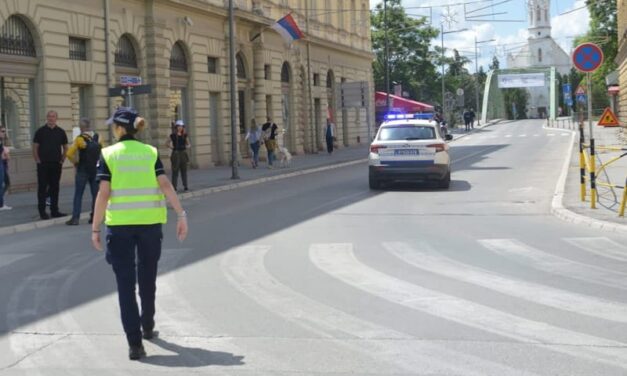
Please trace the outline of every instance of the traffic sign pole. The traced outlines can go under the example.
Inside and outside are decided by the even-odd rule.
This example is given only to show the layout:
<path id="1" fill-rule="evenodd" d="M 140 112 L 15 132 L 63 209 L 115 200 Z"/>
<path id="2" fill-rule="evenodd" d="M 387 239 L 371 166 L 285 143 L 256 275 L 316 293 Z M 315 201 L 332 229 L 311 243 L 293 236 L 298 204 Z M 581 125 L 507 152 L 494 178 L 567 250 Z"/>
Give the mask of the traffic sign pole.
<path id="1" fill-rule="evenodd" d="M 590 165 L 591 195 L 591 208 L 594 209 L 596 208 L 596 200 L 597 196 L 596 187 L 596 171 L 595 148 L 595 142 L 593 134 L 592 115 L 592 95 L 591 74 L 589 71 L 587 74 L 587 85 L 588 93 L 587 98 L 588 120 L 589 129 L 590 137 L 590 156 L 591 160 Z"/>

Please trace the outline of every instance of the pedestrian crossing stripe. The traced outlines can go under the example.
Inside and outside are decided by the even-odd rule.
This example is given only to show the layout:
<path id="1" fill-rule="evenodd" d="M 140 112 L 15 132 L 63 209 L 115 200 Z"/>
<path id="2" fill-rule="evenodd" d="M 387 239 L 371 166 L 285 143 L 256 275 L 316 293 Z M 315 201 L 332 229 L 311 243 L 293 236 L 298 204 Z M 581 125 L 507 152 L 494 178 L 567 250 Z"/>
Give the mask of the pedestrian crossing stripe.
<path id="1" fill-rule="evenodd" d="M 619 126 L 620 124 L 616 116 L 613 112 L 610 107 L 607 107 L 604 111 L 598 123 L 598 126 L 611 127 Z"/>

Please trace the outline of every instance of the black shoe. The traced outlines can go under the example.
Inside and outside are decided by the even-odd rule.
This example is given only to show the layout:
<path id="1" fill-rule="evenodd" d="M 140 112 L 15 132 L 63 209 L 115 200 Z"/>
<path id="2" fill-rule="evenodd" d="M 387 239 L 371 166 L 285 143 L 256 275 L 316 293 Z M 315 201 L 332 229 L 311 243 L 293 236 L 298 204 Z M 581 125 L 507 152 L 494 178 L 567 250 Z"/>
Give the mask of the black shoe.
<path id="1" fill-rule="evenodd" d="M 51 216 L 53 218 L 58 218 L 67 216 L 67 214 L 60 212 L 55 212 L 57 213 L 52 213 Z"/>
<path id="2" fill-rule="evenodd" d="M 79 225 L 79 220 L 75 218 L 72 218 L 64 223 L 67 225 Z"/>
<path id="3" fill-rule="evenodd" d="M 94 214 L 90 215 L 90 217 L 88 221 L 88 224 L 92 224 L 93 222 L 93 215 Z"/>
<path id="4" fill-rule="evenodd" d="M 132 360 L 138 360 L 141 358 L 146 356 L 146 353 L 144 349 L 143 345 L 133 345 L 129 346 L 129 359 Z"/>
<path id="5" fill-rule="evenodd" d="M 150 340 L 158 336 L 158 332 L 154 331 L 154 329 L 150 329 L 148 330 L 141 330 L 143 331 L 142 338 L 148 340 Z"/>
<path id="6" fill-rule="evenodd" d="M 185 192 L 189 191 L 188 187 L 185 187 L 184 190 Z"/>
<path id="7" fill-rule="evenodd" d="M 40 217 L 42 220 L 46 220 L 50 219 L 50 216 L 46 213 L 40 213 Z"/>

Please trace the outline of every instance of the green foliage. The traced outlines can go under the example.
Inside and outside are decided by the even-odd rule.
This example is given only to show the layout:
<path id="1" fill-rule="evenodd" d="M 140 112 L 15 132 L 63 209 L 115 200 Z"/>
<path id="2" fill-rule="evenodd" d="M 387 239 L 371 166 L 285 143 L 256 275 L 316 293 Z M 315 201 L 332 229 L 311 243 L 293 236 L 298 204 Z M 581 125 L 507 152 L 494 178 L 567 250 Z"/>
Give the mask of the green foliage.
<path id="1" fill-rule="evenodd" d="M 407 15 L 399 0 L 387 0 L 387 17 L 389 54 L 390 88 L 396 82 L 402 84 L 403 90 L 408 91 L 410 97 L 417 100 L 435 103 L 434 99 L 440 98 L 440 86 L 434 83 L 440 82 L 433 62 L 436 58 L 435 52 L 430 47 L 431 40 L 438 36 L 438 30 L 430 26 L 425 18 L 412 18 Z M 373 70 L 376 90 L 385 92 L 385 28 L 383 6 L 379 3 L 371 15 L 373 50 L 376 56 L 373 66 Z"/>
<path id="2" fill-rule="evenodd" d="M 503 89 L 503 94 L 507 117 L 509 119 L 515 120 L 520 119 L 526 119 L 527 105 L 530 96 L 527 90 L 519 88 L 512 88 L 508 89 Z M 514 113 L 514 106 L 516 109 L 516 113 Z"/>
<path id="3" fill-rule="evenodd" d="M 489 65 L 489 69 L 492 70 L 496 70 L 500 68 L 500 63 L 496 55 L 494 57 L 493 55 L 492 63 Z"/>

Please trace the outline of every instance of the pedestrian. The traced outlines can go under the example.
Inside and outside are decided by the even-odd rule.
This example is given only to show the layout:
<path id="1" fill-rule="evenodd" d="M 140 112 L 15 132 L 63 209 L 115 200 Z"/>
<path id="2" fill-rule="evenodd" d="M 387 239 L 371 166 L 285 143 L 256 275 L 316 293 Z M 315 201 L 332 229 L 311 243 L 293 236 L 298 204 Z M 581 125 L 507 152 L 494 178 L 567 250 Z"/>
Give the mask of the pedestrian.
<path id="1" fill-rule="evenodd" d="M 8 188 L 9 184 L 8 173 L 8 167 L 9 153 L 8 149 L 5 145 L 5 139 L 6 129 L 4 126 L 0 126 L 0 211 L 7 211 L 13 209 L 4 203 L 4 194 Z"/>
<path id="2" fill-rule="evenodd" d="M 103 250 L 100 234 L 100 227 L 104 216 L 106 227 L 106 260 L 112 267 L 116 278 L 122 323 L 129 347 L 129 359 L 137 360 L 146 355 L 142 342 L 142 338 L 149 340 L 155 336 L 154 327 L 156 279 L 162 243 L 162 226 L 167 220 L 167 210 L 164 195 L 175 210 L 178 218 L 176 229 L 178 241 L 184 241 L 188 231 L 186 214 L 181 205 L 172 185 L 166 176 L 156 148 L 136 140 L 135 135 L 144 128 L 145 122 L 133 108 L 117 108 L 111 120 L 114 133 L 119 142 L 103 149 L 98 169 L 100 187 L 96 201 L 92 232 L 92 244 L 99 251 Z M 135 295 L 136 283 L 138 284 L 141 307 L 140 313 Z"/>
<path id="3" fill-rule="evenodd" d="M 471 108 L 470 111 L 470 125 L 471 129 L 474 129 L 474 123 L 476 118 L 476 114 L 473 108 Z"/>
<path id="4" fill-rule="evenodd" d="M 259 159 L 259 152 L 261 140 L 261 136 L 262 132 L 256 123 L 254 117 L 251 121 L 251 125 L 245 137 L 248 142 L 251 149 L 253 153 L 251 164 L 254 169 L 258 167 Z"/>
<path id="5" fill-rule="evenodd" d="M 268 168 L 271 169 L 273 168 L 273 163 L 275 156 L 275 152 L 278 146 L 276 138 L 278 130 L 278 126 L 274 123 L 270 117 L 267 117 L 267 122 L 262 125 L 263 139 L 265 145 L 267 150 L 268 164 Z"/>
<path id="6" fill-rule="evenodd" d="M 83 194 L 87 184 L 89 184 L 92 199 L 89 223 L 91 224 L 93 220 L 93 212 L 96 198 L 98 191 L 98 183 L 96 178 L 97 172 L 97 165 L 100 158 L 101 150 L 102 146 L 98 134 L 91 130 L 90 120 L 86 118 L 81 118 L 79 125 L 81 134 L 75 138 L 67 153 L 67 158 L 73 163 L 76 168 L 75 179 L 75 187 L 72 216 L 66 223 L 66 225 L 78 225 L 81 211 Z"/>
<path id="7" fill-rule="evenodd" d="M 325 132 L 325 136 L 327 148 L 328 153 L 331 154 L 333 151 L 335 136 L 335 126 L 332 122 L 331 119 L 327 118 L 326 123 Z"/>
<path id="8" fill-rule="evenodd" d="M 470 112 L 468 109 L 464 109 L 463 114 L 463 118 L 465 126 L 465 131 L 469 131 L 470 130 L 470 126 L 471 118 Z"/>
<path id="9" fill-rule="evenodd" d="M 46 116 L 47 122 L 36 131 L 33 140 L 33 146 L 32 150 L 34 159 L 37 164 L 38 196 L 38 209 L 41 219 L 46 219 L 67 216 L 59 210 L 58 200 L 59 196 L 59 188 L 63 165 L 68 148 L 68 139 L 65 131 L 57 126 L 58 113 L 51 109 Z M 50 196 L 50 216 L 46 212 L 46 197 Z"/>
<path id="10" fill-rule="evenodd" d="M 171 134 L 168 142 L 168 146 L 172 151 L 171 156 L 172 178 L 172 183 L 175 191 L 177 190 L 178 178 L 179 172 L 180 172 L 183 185 L 185 191 L 188 191 L 188 180 L 187 171 L 189 160 L 189 156 L 187 150 L 191 149 L 191 144 L 187 134 L 185 124 L 183 120 L 177 120 L 175 124 L 176 128 L 174 133 Z"/>

